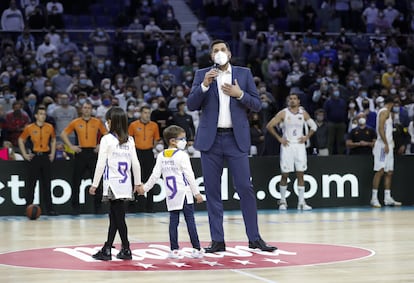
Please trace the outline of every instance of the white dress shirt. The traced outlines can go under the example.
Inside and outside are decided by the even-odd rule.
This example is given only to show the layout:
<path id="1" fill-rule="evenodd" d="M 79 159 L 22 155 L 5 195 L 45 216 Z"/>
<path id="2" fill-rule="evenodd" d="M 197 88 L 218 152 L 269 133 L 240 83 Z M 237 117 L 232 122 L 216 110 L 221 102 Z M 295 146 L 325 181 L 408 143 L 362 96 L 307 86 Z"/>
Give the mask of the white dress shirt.
<path id="1" fill-rule="evenodd" d="M 230 96 L 225 94 L 220 87 L 225 83 L 232 84 L 232 69 L 229 63 L 227 70 L 223 71 L 219 70 L 219 74 L 216 78 L 219 96 L 219 111 L 217 127 L 220 128 L 231 128 L 232 124 L 230 108 Z M 209 89 L 209 87 L 205 87 L 202 83 L 201 85 L 202 91 L 205 92 Z"/>

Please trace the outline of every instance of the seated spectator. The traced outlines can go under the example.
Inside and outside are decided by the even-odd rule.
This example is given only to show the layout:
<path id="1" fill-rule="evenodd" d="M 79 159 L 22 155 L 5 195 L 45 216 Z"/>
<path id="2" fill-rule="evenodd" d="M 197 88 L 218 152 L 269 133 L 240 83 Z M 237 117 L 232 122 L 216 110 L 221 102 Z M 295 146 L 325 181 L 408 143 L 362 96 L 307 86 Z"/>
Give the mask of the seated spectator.
<path id="1" fill-rule="evenodd" d="M 7 148 L 8 150 L 8 156 L 9 160 L 22 161 L 24 160 L 23 156 L 19 153 L 15 152 L 15 148 L 11 142 L 9 141 L 5 141 L 1 144 L 3 144 L 3 148 Z"/>

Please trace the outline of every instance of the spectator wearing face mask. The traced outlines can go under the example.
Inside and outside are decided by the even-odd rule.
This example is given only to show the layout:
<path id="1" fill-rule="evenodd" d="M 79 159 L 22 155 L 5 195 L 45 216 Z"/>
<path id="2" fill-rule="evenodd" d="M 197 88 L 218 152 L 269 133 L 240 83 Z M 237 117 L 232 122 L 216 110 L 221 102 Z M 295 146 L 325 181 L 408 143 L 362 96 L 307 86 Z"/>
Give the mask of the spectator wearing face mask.
<path id="1" fill-rule="evenodd" d="M 113 98 L 110 91 L 107 91 L 102 94 L 101 99 L 102 103 L 96 108 L 96 118 L 101 119 L 101 120 L 104 124 L 106 121 L 105 116 L 108 110 L 113 106 L 112 104 L 112 100 Z"/>
<path id="2" fill-rule="evenodd" d="M 61 65 L 57 62 L 57 67 L 59 67 L 58 72 L 56 75 L 51 78 L 51 80 L 53 87 L 56 92 L 65 92 L 68 88 L 72 82 L 73 78 L 68 74 L 65 66 Z"/>
<path id="3" fill-rule="evenodd" d="M 94 53 L 96 56 L 101 57 L 107 57 L 109 53 L 109 49 L 110 37 L 109 35 L 105 30 L 101 28 L 97 28 L 96 30 L 92 32 L 89 36 L 90 41 L 93 43 Z"/>
<path id="4" fill-rule="evenodd" d="M 78 113 L 76 108 L 69 103 L 69 96 L 65 93 L 58 93 L 57 98 L 58 96 L 58 104 L 51 114 L 51 116 L 55 121 L 56 125 L 55 126 L 56 133 L 61 133 L 67 126 L 70 122 L 78 117 Z M 72 143 L 75 143 L 76 138 L 74 133 L 68 136 Z M 58 141 L 62 141 L 59 135 L 56 137 Z"/>
<path id="5" fill-rule="evenodd" d="M 344 139 L 346 131 L 347 110 L 346 103 L 344 99 L 340 97 L 340 93 L 339 89 L 333 87 L 330 92 L 330 96 L 324 104 L 324 108 L 328 124 L 328 147 L 330 155 L 337 154 L 345 154 L 345 141 Z"/>
<path id="6" fill-rule="evenodd" d="M 361 87 L 358 91 L 358 95 L 355 100 L 356 100 L 357 106 L 359 111 L 363 111 L 366 109 L 362 104 L 363 101 L 368 101 L 368 107 L 370 111 L 375 111 L 375 105 L 373 99 L 368 97 L 368 93 L 366 88 Z"/>
<path id="7" fill-rule="evenodd" d="M 120 93 L 114 96 L 117 98 L 118 98 L 119 104 L 120 107 L 126 111 L 127 111 L 127 103 L 131 101 L 135 103 L 136 101 L 136 94 L 134 93 L 134 89 L 132 85 L 127 85 L 124 89 L 123 93 Z"/>
<path id="8" fill-rule="evenodd" d="M 148 86 L 148 91 L 144 93 L 144 98 L 145 102 L 150 103 L 151 101 L 152 100 L 162 96 L 162 94 L 158 85 L 156 81 L 151 81 Z"/>
<path id="9" fill-rule="evenodd" d="M 173 119 L 172 124 L 179 126 L 185 130 L 186 136 L 187 141 L 194 141 L 195 133 L 195 127 L 193 121 L 192 116 L 190 115 L 186 112 L 187 108 L 185 100 L 177 103 L 176 108 L 177 106 L 176 111 L 173 115 Z"/>
<path id="10" fill-rule="evenodd" d="M 182 102 L 186 102 L 187 98 L 184 95 L 184 91 L 182 86 L 178 85 L 175 89 L 175 93 L 174 98 L 172 98 L 168 104 L 168 109 L 173 113 L 178 111 L 177 106 L 178 103 Z"/>
<path id="11" fill-rule="evenodd" d="M 346 145 L 350 155 L 372 155 L 372 149 L 376 140 L 376 133 L 374 129 L 366 125 L 366 119 L 364 114 L 361 114 L 356 117 L 357 126 L 348 133 L 346 141 Z"/>

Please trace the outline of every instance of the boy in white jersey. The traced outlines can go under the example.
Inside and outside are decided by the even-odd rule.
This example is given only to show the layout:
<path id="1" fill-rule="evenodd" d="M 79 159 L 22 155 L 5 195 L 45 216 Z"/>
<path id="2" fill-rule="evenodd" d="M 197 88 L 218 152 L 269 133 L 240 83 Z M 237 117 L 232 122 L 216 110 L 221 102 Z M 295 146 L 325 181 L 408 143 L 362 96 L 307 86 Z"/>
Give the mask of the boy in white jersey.
<path id="1" fill-rule="evenodd" d="M 286 210 L 287 208 L 286 194 L 287 188 L 287 180 L 289 173 L 296 171 L 298 183 L 298 204 L 297 208 L 300 210 L 311 210 L 312 208 L 306 204 L 304 197 L 305 184 L 304 183 L 304 172 L 307 168 L 307 156 L 305 143 L 313 134 L 317 129 L 317 125 L 310 116 L 300 105 L 300 101 L 299 96 L 295 93 L 291 93 L 288 98 L 288 106 L 276 114 L 267 124 L 267 130 L 281 143 L 280 156 L 280 165 L 282 176 L 279 186 L 281 197 L 279 205 L 279 210 Z M 282 126 L 283 136 L 280 136 L 275 129 L 275 127 L 279 127 Z M 310 129 L 306 135 L 304 135 L 304 128 L 306 122 Z"/>
<path id="2" fill-rule="evenodd" d="M 392 111 L 394 103 L 392 97 L 387 96 L 384 100 L 385 106 L 378 111 L 376 125 L 377 139 L 374 145 L 373 151 L 374 161 L 374 169 L 375 173 L 373 179 L 372 197 L 370 203 L 372 207 L 380 208 L 381 205 L 378 199 L 378 190 L 382 177 L 385 172 L 384 181 L 384 205 L 389 206 L 401 206 L 401 202 L 395 201 L 391 195 L 391 185 L 394 166 L 394 157 L 393 150 L 394 152 L 393 130 Z"/>
<path id="3" fill-rule="evenodd" d="M 101 140 L 95 172 L 92 184 L 89 190 L 90 194 L 95 195 L 97 186 L 98 186 L 101 178 L 103 175 L 103 200 L 109 201 L 109 225 L 107 239 L 102 249 L 91 257 L 98 260 L 112 260 L 111 251 L 116 232 L 119 233 L 122 243 L 122 247 L 120 251 L 117 255 L 117 259 L 131 260 L 132 256 L 128 239 L 127 230 L 127 226 L 125 220 L 125 208 L 124 201 L 132 200 L 133 194 L 132 182 L 135 184 L 134 190 L 142 189 L 141 178 L 141 168 L 136 153 L 134 139 L 128 135 L 127 114 L 121 107 L 112 107 L 106 114 L 107 126 L 109 133 L 104 136 Z M 133 181 L 131 174 L 131 168 L 133 173 Z"/>
<path id="4" fill-rule="evenodd" d="M 184 150 L 186 146 L 186 134 L 184 129 L 178 126 L 173 125 L 168 127 L 164 130 L 163 135 L 165 141 L 169 147 L 163 151 L 159 153 L 152 173 L 148 180 L 144 185 L 143 191 L 137 191 L 141 194 L 152 189 L 155 184 L 162 175 L 165 183 L 167 208 L 170 214 L 169 232 L 171 252 L 169 258 L 181 258 L 179 251 L 177 227 L 178 228 L 180 213 L 182 211 L 184 215 L 193 249 L 191 257 L 195 258 L 199 258 L 203 257 L 194 218 L 193 195 L 196 199 L 197 203 L 202 203 L 203 199 L 197 187 L 189 156 Z"/>

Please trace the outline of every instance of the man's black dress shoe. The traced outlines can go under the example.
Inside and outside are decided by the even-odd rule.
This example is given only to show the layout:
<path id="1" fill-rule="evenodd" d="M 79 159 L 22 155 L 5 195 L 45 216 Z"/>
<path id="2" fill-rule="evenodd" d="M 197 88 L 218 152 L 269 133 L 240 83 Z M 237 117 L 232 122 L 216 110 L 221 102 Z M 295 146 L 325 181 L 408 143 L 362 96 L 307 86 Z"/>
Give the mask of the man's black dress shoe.
<path id="1" fill-rule="evenodd" d="M 225 242 L 222 242 L 212 241 L 210 245 L 210 246 L 205 248 L 205 253 L 212 253 L 216 252 L 225 251 Z"/>
<path id="2" fill-rule="evenodd" d="M 278 248 L 273 246 L 267 245 L 265 241 L 261 239 L 259 239 L 255 241 L 249 241 L 249 248 L 255 249 L 259 249 L 263 251 L 273 252 L 273 251 L 277 249 Z"/>

